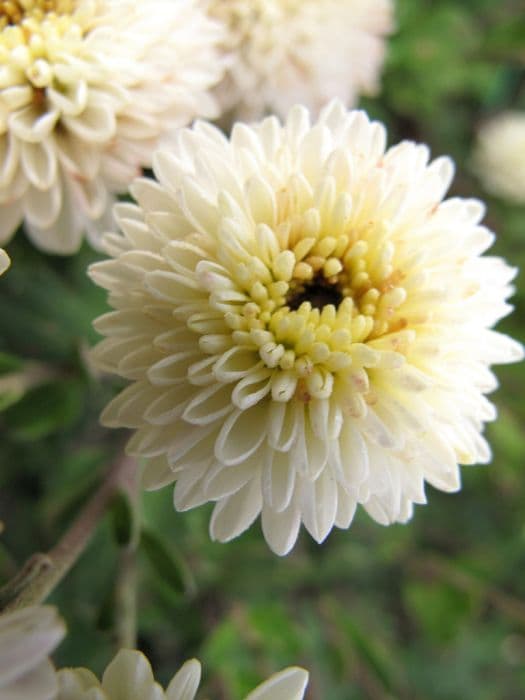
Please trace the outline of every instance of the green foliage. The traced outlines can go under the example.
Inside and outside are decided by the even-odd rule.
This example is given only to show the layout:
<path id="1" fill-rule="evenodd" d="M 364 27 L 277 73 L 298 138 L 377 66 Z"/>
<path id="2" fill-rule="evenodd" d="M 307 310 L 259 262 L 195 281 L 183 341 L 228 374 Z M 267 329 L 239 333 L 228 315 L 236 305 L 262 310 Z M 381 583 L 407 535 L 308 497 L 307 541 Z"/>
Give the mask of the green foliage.
<path id="1" fill-rule="evenodd" d="M 160 679 L 167 681 L 181 662 L 195 654 L 203 661 L 205 696 L 227 700 L 241 697 L 269 674 L 291 663 L 311 669 L 310 700 L 518 700 L 525 697 L 525 480 L 524 475 L 525 365 L 498 369 L 501 387 L 495 397 L 500 416 L 487 432 L 495 454 L 488 468 L 463 468 L 463 490 L 454 496 L 428 490 L 428 506 L 418 507 L 411 524 L 383 529 L 359 513 L 349 532 L 333 532 L 321 547 L 303 534 L 294 553 L 281 560 L 270 553 L 257 526 L 229 545 L 211 543 L 208 532 L 209 505 L 182 515 L 174 512 L 170 488 L 143 496 L 144 520 L 140 548 L 139 645 L 148 653 Z M 19 234 L 7 250 L 16 263 L 0 280 L 0 422 L 3 446 L 0 455 L 0 514 L 5 528 L 0 545 L 0 586 L 34 550 L 46 551 L 55 543 L 122 447 L 122 434 L 99 427 L 98 414 L 118 387 L 116 382 L 92 373 L 85 349 L 97 339 L 90 322 L 105 310 L 104 294 L 85 277 L 86 266 L 98 257 L 86 247 L 75 257 L 62 259 L 40 254 Z M 362 104 L 388 124 L 391 142 L 407 137 L 431 144 L 433 155 L 452 154 L 458 166 L 452 194 L 480 196 L 488 202 L 488 225 L 497 232 L 496 253 L 525 268 L 525 209 L 488 197 L 469 170 L 469 156 L 477 126 L 484 117 L 509 108 L 525 108 L 525 29 L 522 3 L 515 0 L 398 0 L 398 31 L 391 41 L 381 96 Z M 71 632 L 56 656 L 58 664 L 86 665 L 100 673 L 113 653 L 112 618 L 119 546 L 130 540 L 133 519 L 126 499 L 119 497 L 84 556 L 51 597 L 64 614 Z M 516 313 L 500 327 L 525 341 L 525 277 L 517 279 Z"/>

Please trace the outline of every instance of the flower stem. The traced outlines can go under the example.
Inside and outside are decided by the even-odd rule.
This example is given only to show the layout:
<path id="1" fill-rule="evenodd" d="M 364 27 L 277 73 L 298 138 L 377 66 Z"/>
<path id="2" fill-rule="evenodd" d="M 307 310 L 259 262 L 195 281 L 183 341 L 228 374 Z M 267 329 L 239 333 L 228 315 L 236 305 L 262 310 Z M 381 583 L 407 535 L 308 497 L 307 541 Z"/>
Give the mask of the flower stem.
<path id="1" fill-rule="evenodd" d="M 40 603 L 45 600 L 74 564 L 85 549 L 112 500 L 115 493 L 127 480 L 128 474 L 136 471 L 136 463 L 131 458 L 121 455 L 112 465 L 105 479 L 83 508 L 69 529 L 49 552 L 33 554 L 14 577 L 0 591 L 0 605 L 5 611 L 12 610 Z"/>
<path id="2" fill-rule="evenodd" d="M 115 641 L 117 649 L 124 648 L 135 648 L 137 643 L 137 552 L 140 539 L 141 504 L 138 474 L 137 469 L 127 473 L 125 482 L 121 482 L 121 489 L 126 494 L 131 511 L 131 534 L 129 542 L 119 551 L 118 572 L 115 590 Z"/>

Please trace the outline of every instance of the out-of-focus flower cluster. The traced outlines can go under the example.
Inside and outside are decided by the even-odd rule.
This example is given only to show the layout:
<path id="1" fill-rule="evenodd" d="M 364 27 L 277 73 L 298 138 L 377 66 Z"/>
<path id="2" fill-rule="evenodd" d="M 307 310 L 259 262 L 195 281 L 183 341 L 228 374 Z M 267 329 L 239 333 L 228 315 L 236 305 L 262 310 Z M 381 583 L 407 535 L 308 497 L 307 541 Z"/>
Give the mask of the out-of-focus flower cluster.
<path id="1" fill-rule="evenodd" d="M 374 0 L 373 6 L 362 0 L 273 0 L 269 2 L 178 0 L 52 0 L 17 0 L 0 5 L 0 243 L 8 241 L 22 221 L 33 242 L 44 251 L 65 254 L 77 251 L 84 231 L 96 247 L 100 230 L 111 227 L 111 209 L 115 193 L 125 193 L 131 180 L 145 167 L 150 167 L 153 150 L 175 129 L 197 117 L 218 117 L 223 109 L 254 117 L 269 109 L 282 113 L 298 100 L 316 110 L 333 95 L 353 104 L 360 93 L 375 90 L 384 53 L 384 37 L 392 28 L 392 0 Z"/>
<path id="2" fill-rule="evenodd" d="M 525 112 L 515 112 L 502 113 L 483 124 L 478 133 L 477 141 L 472 160 L 472 166 L 487 191 L 517 204 L 525 204 Z"/>
<path id="3" fill-rule="evenodd" d="M 217 117 L 219 108 L 208 90 L 223 76 L 224 62 L 218 47 L 224 36 L 221 26 L 206 15 L 198 0 L 117 0 L 57 0 L 53 2 L 26 1 L 2 3 L 0 12 L 0 243 L 8 240 L 23 220 L 28 234 L 42 250 L 65 254 L 77 251 L 85 230 L 96 244 L 98 230 L 109 225 L 113 193 L 125 193 L 131 180 L 151 164 L 152 153 L 162 137 L 197 116 Z"/>
<path id="4" fill-rule="evenodd" d="M 355 105 L 360 94 L 375 94 L 379 84 L 379 75 L 385 55 L 385 38 L 393 29 L 393 4 L 391 0 L 211 0 L 210 14 L 224 23 L 228 32 L 225 48 L 231 53 L 231 64 L 217 92 L 224 110 L 232 110 L 236 118 L 255 119 L 268 112 L 283 116 L 293 104 L 302 103 L 315 113 L 330 99 L 338 97 L 349 106 Z"/>

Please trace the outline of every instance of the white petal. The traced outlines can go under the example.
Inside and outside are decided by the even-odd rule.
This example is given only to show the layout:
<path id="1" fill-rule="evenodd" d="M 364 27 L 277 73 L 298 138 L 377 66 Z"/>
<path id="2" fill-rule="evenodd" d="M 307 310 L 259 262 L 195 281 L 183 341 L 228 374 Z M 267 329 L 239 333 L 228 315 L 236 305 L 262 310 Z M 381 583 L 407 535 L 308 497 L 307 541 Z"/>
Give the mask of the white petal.
<path id="1" fill-rule="evenodd" d="M 53 144 L 47 139 L 39 143 L 22 143 L 21 152 L 21 162 L 26 176 L 33 186 L 40 190 L 48 190 L 53 184 L 57 175 L 57 169 L 56 156 Z"/>
<path id="2" fill-rule="evenodd" d="M 54 128 L 60 114 L 57 110 L 41 113 L 43 112 L 32 104 L 11 114 L 8 121 L 9 130 L 22 141 L 37 143 L 47 138 Z"/>
<path id="3" fill-rule="evenodd" d="M 183 419 L 194 425 L 205 425 L 216 421 L 225 416 L 232 411 L 231 396 L 231 387 L 220 384 L 214 384 L 197 392 L 184 411 L 183 415 Z"/>
<path id="4" fill-rule="evenodd" d="M 300 510 L 295 503 L 291 503 L 286 509 L 280 512 L 274 511 L 268 505 L 264 505 L 262 511 L 261 521 L 263 533 L 266 540 L 273 552 L 279 556 L 284 556 L 289 553 L 294 546 L 297 539 L 301 522 L 301 514 Z"/>
<path id="5" fill-rule="evenodd" d="M 165 454 L 148 459 L 145 465 L 141 480 L 142 487 L 147 491 L 151 491 L 159 489 L 173 482 L 176 478 L 176 476 L 171 468 Z"/>
<path id="6" fill-rule="evenodd" d="M 56 222 L 59 215 L 62 204 L 62 189 L 59 182 L 55 182 L 48 190 L 41 191 L 33 187 L 29 188 L 24 198 L 24 210 L 29 224 L 39 229 L 44 229 L 49 228 Z"/>
<path id="7" fill-rule="evenodd" d="M 238 492 L 249 481 L 255 478 L 260 470 L 260 464 L 257 463 L 257 453 L 249 459 L 249 463 L 244 462 L 239 465 L 225 467 L 222 463 L 217 463 L 209 470 L 204 483 L 204 490 L 209 500 L 219 500 Z"/>
<path id="8" fill-rule="evenodd" d="M 20 151 L 20 144 L 18 139 L 9 134 L 0 135 L 0 188 L 5 187 L 10 183 L 14 176 L 19 163 Z"/>
<path id="9" fill-rule="evenodd" d="M 21 200 L 9 205 L 5 204 L 0 204 L 2 211 L 0 218 L 0 245 L 8 242 L 19 226 L 23 218 L 23 205 Z"/>
<path id="10" fill-rule="evenodd" d="M 114 115 L 111 109 L 102 105 L 92 105 L 87 106 L 85 110 L 76 117 L 71 117 L 63 116 L 61 121 L 68 130 L 78 138 L 86 142 L 86 148 L 90 144 L 104 144 L 110 141 L 115 133 L 116 127 L 116 123 Z"/>
<path id="11" fill-rule="evenodd" d="M 56 674 L 51 662 L 43 661 L 32 669 L 16 680 L 6 685 L 0 686 L 0 698 L 3 700 L 50 700 L 55 697 L 58 689 Z"/>
<path id="12" fill-rule="evenodd" d="M 275 674 L 248 695 L 245 700 L 302 700 L 308 681 L 309 673 L 303 669 L 296 667 L 291 667 L 284 670 L 279 673 Z"/>
<path id="13" fill-rule="evenodd" d="M 155 682 L 150 664 L 146 657 L 140 652 L 123 648 L 115 657 L 105 670 L 102 680 L 102 688 L 112 700 L 163 700 L 163 691 Z"/>
<path id="14" fill-rule="evenodd" d="M 265 424 L 266 418 L 266 406 L 257 405 L 245 411 L 236 409 L 229 415 L 221 429 L 215 445 L 215 457 L 226 465 L 235 465 L 246 459 L 255 452 L 266 436 Z"/>
<path id="15" fill-rule="evenodd" d="M 210 523 L 210 537 L 221 542 L 227 542 L 241 534 L 250 526 L 261 511 L 262 503 L 260 480 L 255 478 L 236 493 L 218 502 L 214 509 Z"/>
<path id="16" fill-rule="evenodd" d="M 276 512 L 281 512 L 288 507 L 294 491 L 296 470 L 295 466 L 291 460 L 290 454 L 277 451 L 267 446 L 266 451 L 265 463 L 262 474 L 262 484 L 265 502 Z"/>
<path id="17" fill-rule="evenodd" d="M 335 519 L 337 513 L 338 497 L 337 483 L 330 470 L 326 468 L 314 483 L 305 483 L 303 489 L 303 506 L 302 513 L 303 523 L 315 540 L 320 543 L 324 540 L 334 525 Z"/>
<path id="18" fill-rule="evenodd" d="M 166 700 L 194 700 L 200 681 L 201 675 L 201 664 L 195 659 L 191 659 L 183 664 L 183 665 L 171 681 L 166 690 Z"/>

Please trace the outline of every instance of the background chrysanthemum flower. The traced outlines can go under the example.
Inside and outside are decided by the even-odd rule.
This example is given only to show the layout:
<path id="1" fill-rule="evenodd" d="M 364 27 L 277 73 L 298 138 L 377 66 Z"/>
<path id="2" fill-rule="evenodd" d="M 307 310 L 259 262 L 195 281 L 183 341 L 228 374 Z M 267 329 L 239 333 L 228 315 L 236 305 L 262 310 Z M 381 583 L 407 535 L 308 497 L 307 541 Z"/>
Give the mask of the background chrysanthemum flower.
<path id="1" fill-rule="evenodd" d="M 385 37 L 393 29 L 393 5 L 391 0 L 212 0 L 209 13 L 224 23 L 229 33 L 225 46 L 231 54 L 232 64 L 218 91 L 223 107 L 234 111 L 238 117 L 248 119 L 258 118 L 269 111 L 283 116 L 294 103 L 302 103 L 316 111 L 332 98 L 339 97 L 348 105 L 355 105 L 359 94 L 372 94 L 377 91 L 379 74 L 385 54 Z"/>
<path id="2" fill-rule="evenodd" d="M 49 700 L 55 697 L 58 688 L 55 671 L 48 657 L 64 636 L 65 628 L 55 609 L 49 606 L 40 606 L 21 609 L 0 616 L 0 700 Z"/>
<path id="3" fill-rule="evenodd" d="M 7 254 L 4 250 L 0 248 L 0 274 L 2 274 L 8 268 L 10 264 L 10 260 L 8 255 Z"/>
<path id="4" fill-rule="evenodd" d="M 101 682 L 88 670 L 83 668 L 61 670 L 58 674 L 60 689 L 57 700 L 117 700 L 193 700 L 199 686 L 201 673 L 200 663 L 195 658 L 185 663 L 173 678 L 165 691 L 155 681 L 149 661 L 142 653 L 132 650 L 121 650 L 106 669 Z M 302 700 L 308 680 L 308 673 L 301 668 L 291 667 L 273 676 L 248 695 L 246 700 Z"/>
<path id="5" fill-rule="evenodd" d="M 477 135 L 477 140 L 472 159 L 472 166 L 487 191 L 515 203 L 525 203 L 525 112 L 514 111 L 501 113 L 481 126 Z"/>
<path id="6" fill-rule="evenodd" d="M 224 67 L 216 46 L 223 35 L 219 24 L 209 19 L 197 0 L 53 0 L 17 0 L 0 4 L 0 207 L 0 243 L 8 240 L 24 218 L 29 237 L 43 250 L 65 254 L 77 250 L 84 228 L 95 237 L 98 227 L 104 224 L 111 206 L 111 193 L 124 191 L 143 166 L 150 166 L 152 150 L 170 129 L 189 123 L 194 116 L 216 116 L 217 105 L 207 90 L 221 78 Z"/>
<path id="7" fill-rule="evenodd" d="M 429 148 L 406 141 L 385 151 L 385 128 L 334 101 L 311 127 L 305 108 L 292 109 L 284 126 L 273 116 L 254 126 L 235 125 L 230 141 L 204 122 L 180 131 L 174 150 L 157 152 L 154 166 L 159 183 L 140 178 L 131 187 L 139 205 L 117 204 L 116 214 L 123 233 L 107 236 L 106 249 L 115 258 L 92 266 L 92 279 L 110 291 L 109 300 L 115 311 L 96 320 L 96 328 L 107 337 L 94 351 L 98 365 L 133 382 L 103 411 L 104 424 L 137 429 L 128 447 L 131 453 L 150 458 L 145 473 L 145 487 L 155 488 L 176 480 L 174 503 L 179 511 L 216 500 L 210 528 L 213 537 L 223 542 L 239 535 L 262 513 L 262 528 L 271 548 L 282 555 L 295 543 L 301 522 L 319 543 L 333 527 L 348 528 L 358 503 L 382 525 L 411 518 L 413 503 L 425 503 L 425 482 L 450 492 L 460 488 L 459 465 L 489 461 L 490 449 L 481 435 L 484 422 L 495 418 L 495 410 L 483 395 L 497 386 L 488 364 L 521 359 L 522 346 L 488 328 L 511 310 L 506 300 L 515 271 L 498 258 L 480 257 L 494 237 L 480 222 L 485 209 L 478 200 L 454 198 L 442 201 L 454 171 L 448 157 L 429 162 Z"/>

